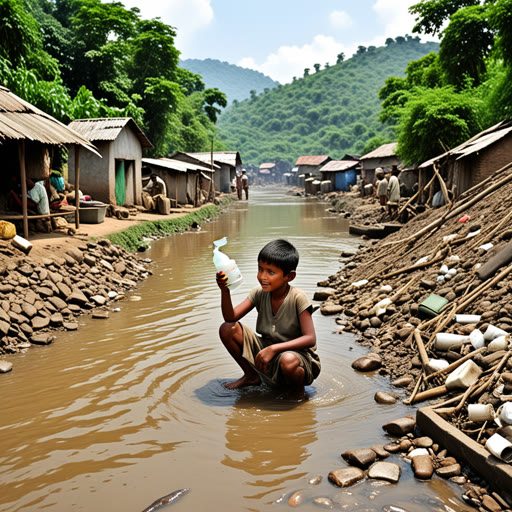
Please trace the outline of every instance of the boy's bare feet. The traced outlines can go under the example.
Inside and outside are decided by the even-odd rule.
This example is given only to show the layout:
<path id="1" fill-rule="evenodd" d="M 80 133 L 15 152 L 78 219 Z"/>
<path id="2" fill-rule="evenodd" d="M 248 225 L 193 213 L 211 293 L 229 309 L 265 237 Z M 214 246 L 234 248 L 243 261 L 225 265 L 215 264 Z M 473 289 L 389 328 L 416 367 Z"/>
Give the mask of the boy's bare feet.
<path id="1" fill-rule="evenodd" d="M 261 380 L 258 376 L 252 377 L 254 376 L 249 376 L 243 375 L 242 377 L 232 382 L 227 383 L 223 385 L 226 389 L 232 390 L 250 386 L 256 386 L 261 384 Z"/>

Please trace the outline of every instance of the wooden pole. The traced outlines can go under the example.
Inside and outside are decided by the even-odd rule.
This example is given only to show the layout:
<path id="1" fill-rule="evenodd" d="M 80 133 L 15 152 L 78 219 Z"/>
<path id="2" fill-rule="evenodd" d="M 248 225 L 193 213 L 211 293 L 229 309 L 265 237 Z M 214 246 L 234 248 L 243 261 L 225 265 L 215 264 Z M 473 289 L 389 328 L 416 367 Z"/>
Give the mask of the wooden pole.
<path id="1" fill-rule="evenodd" d="M 20 140 L 18 144 L 21 186 L 22 206 L 23 222 L 24 238 L 28 240 L 28 223 L 27 190 L 26 176 L 25 157 L 25 140 Z"/>
<path id="2" fill-rule="evenodd" d="M 76 209 L 75 216 L 75 224 L 77 231 L 80 227 L 79 214 L 79 145 L 75 143 L 75 205 Z"/>

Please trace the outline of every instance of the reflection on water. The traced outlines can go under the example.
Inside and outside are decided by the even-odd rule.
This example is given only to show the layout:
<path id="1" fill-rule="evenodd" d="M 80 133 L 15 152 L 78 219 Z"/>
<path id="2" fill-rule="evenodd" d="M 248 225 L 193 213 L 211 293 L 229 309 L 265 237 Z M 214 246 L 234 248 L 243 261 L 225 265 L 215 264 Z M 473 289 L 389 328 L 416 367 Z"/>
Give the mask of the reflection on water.
<path id="1" fill-rule="evenodd" d="M 327 204 L 284 195 L 282 191 L 254 190 L 250 202 L 240 202 L 196 232 L 190 232 L 154 242 L 148 256 L 153 259 L 153 275 L 134 292 L 142 300 L 116 303 L 122 310 L 105 321 L 81 317 L 79 331 L 60 334 L 52 346 L 35 348 L 13 357 L 14 371 L 2 377 L 2 412 L 0 416 L 0 511 L 141 511 L 156 499 L 180 488 L 193 489 L 172 506 L 177 510 L 265 511 L 288 505 L 280 497 L 305 488 L 303 510 L 313 509 L 313 497 L 327 496 L 350 509 L 378 509 L 391 502 L 411 510 L 466 510 L 458 498 L 459 488 L 446 481 L 416 482 L 406 461 L 400 461 L 404 472 L 399 486 L 363 482 L 345 492 L 335 488 L 326 480 L 330 470 L 345 466 L 339 454 L 345 450 L 387 442 L 381 424 L 411 411 L 401 404 L 385 406 L 375 404 L 373 396 L 377 390 L 390 388 L 386 379 L 354 373 L 349 364 L 366 350 L 354 343 L 350 335 L 338 335 L 332 317 L 314 316 L 323 373 L 307 390 L 308 400 L 293 403 L 264 386 L 228 392 L 221 384 L 238 377 L 241 372 L 220 343 L 217 332 L 222 320 L 212 258 L 213 240 L 228 236 L 225 252 L 236 260 L 244 276 L 244 285 L 233 294 L 234 303 L 242 300 L 256 284 L 256 258 L 260 248 L 273 238 L 286 237 L 298 248 L 301 258 L 295 283 L 312 297 L 318 282 L 338 271 L 340 251 L 357 249 L 360 240 L 349 235 L 347 222 L 326 212 Z M 306 481 L 322 474 L 322 484 L 313 488 Z M 243 320 L 254 326 L 255 311 Z"/>

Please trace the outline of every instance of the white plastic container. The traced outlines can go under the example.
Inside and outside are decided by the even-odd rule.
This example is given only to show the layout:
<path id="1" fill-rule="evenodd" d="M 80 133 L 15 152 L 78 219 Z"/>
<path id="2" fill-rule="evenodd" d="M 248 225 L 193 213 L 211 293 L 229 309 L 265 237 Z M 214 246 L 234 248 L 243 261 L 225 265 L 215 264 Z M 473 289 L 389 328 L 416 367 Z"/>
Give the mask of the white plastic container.
<path id="1" fill-rule="evenodd" d="M 504 336 L 508 334 L 506 331 L 502 330 L 491 324 L 489 324 L 483 336 L 484 336 L 485 341 L 491 341 L 496 338 L 500 336 Z"/>
<path id="2" fill-rule="evenodd" d="M 505 402 L 501 410 L 500 415 L 500 419 L 504 426 L 508 425 L 512 425 L 512 402 Z"/>
<path id="3" fill-rule="evenodd" d="M 479 378 L 482 373 L 482 369 L 475 363 L 471 360 L 467 360 L 467 361 L 450 373 L 446 380 L 445 385 L 448 390 L 457 389 L 466 389 L 474 383 Z"/>
<path id="4" fill-rule="evenodd" d="M 495 416 L 495 412 L 492 404 L 482 404 L 479 403 L 475 404 L 468 404 L 468 417 L 470 421 L 488 421 L 493 420 Z"/>
<path id="5" fill-rule="evenodd" d="M 505 350 L 507 349 L 509 345 L 510 338 L 507 334 L 507 336 L 500 336 L 491 341 L 487 347 L 489 352 L 496 352 L 501 350 Z"/>
<path id="6" fill-rule="evenodd" d="M 485 346 L 485 342 L 484 337 L 482 333 L 479 329 L 476 329 L 471 332 L 469 337 L 471 345 L 476 349 L 477 349 L 481 348 Z"/>
<path id="7" fill-rule="evenodd" d="M 435 347 L 440 350 L 446 351 L 455 346 L 461 345 L 464 341 L 468 339 L 468 336 L 449 333 L 437 333 L 436 336 Z"/>
<path id="8" fill-rule="evenodd" d="M 455 316 L 455 321 L 458 323 L 466 324 L 473 323 L 477 323 L 481 320 L 481 315 L 458 314 L 457 314 Z"/>
<path id="9" fill-rule="evenodd" d="M 223 272 L 227 277 L 227 286 L 232 290 L 236 289 L 243 283 L 243 277 L 235 261 L 218 249 L 227 244 L 227 238 L 225 237 L 219 240 L 214 241 L 213 262 L 218 272 Z"/>
<path id="10" fill-rule="evenodd" d="M 437 372 L 438 371 L 445 369 L 449 365 L 448 361 L 447 361 L 443 359 L 433 359 L 433 358 L 429 360 L 428 366 L 433 370 Z"/>
<path id="11" fill-rule="evenodd" d="M 500 459 L 508 463 L 512 461 L 512 444 L 507 439 L 496 433 L 486 441 L 485 447 L 491 454 Z"/>
<path id="12" fill-rule="evenodd" d="M 489 242 L 489 243 L 484 244 L 479 247 L 479 249 L 482 249 L 486 251 L 490 250 L 493 246 L 493 244 Z"/>
<path id="13" fill-rule="evenodd" d="M 355 282 L 354 282 L 350 285 L 355 288 L 359 288 L 367 284 L 368 282 L 369 281 L 365 279 L 363 280 L 362 280 Z"/>

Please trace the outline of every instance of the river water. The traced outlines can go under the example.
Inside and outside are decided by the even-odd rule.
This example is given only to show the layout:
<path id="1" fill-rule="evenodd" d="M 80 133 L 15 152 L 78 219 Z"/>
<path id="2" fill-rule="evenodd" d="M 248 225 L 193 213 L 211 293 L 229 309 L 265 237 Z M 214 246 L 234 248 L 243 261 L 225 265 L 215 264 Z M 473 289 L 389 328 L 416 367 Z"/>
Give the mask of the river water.
<path id="1" fill-rule="evenodd" d="M 212 241 L 228 236 L 224 251 L 238 262 L 245 284 L 231 295 L 236 304 L 256 285 L 257 253 L 266 242 L 284 236 L 298 248 L 301 258 L 294 283 L 312 297 L 319 281 L 338 271 L 340 251 L 355 251 L 361 240 L 348 234 L 348 222 L 327 212 L 325 203 L 286 195 L 282 189 L 251 189 L 250 202 L 237 202 L 217 218 L 204 224 L 200 229 L 153 242 L 147 256 L 153 260 L 152 274 L 104 321 L 81 317 L 79 331 L 60 334 L 53 344 L 13 356 L 14 371 L 1 377 L 0 437 L 0 511 L 80 511 L 139 512 L 160 497 L 183 487 L 192 491 L 167 508 L 179 511 L 213 510 L 226 512 L 286 510 L 288 497 L 296 490 L 305 489 L 301 510 L 318 510 L 312 499 L 321 496 L 330 497 L 338 510 L 380 510 L 390 503 L 412 511 L 472 510 L 460 501 L 461 487 L 437 478 L 425 483 L 415 480 L 407 462 L 395 455 L 389 458 L 403 468 L 398 486 L 366 481 L 344 490 L 335 487 L 326 480 L 330 470 L 346 466 L 340 455 L 344 450 L 387 443 L 381 424 L 414 411 L 402 404 L 378 406 L 372 398 L 377 390 L 391 390 L 388 380 L 378 375 L 358 374 L 351 369 L 351 362 L 366 352 L 349 334 L 339 334 L 333 318 L 313 314 L 323 372 L 307 390 L 307 401 L 293 402 L 265 387 L 228 391 L 221 384 L 241 375 L 219 340 L 217 330 L 222 320 L 212 258 Z M 255 315 L 252 311 L 244 321 L 254 327 Z M 319 475 L 324 479 L 315 487 L 308 480 Z"/>

